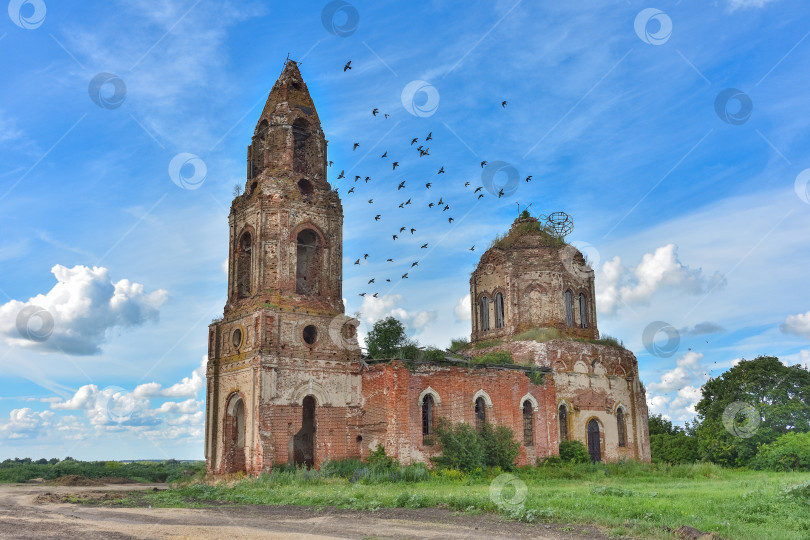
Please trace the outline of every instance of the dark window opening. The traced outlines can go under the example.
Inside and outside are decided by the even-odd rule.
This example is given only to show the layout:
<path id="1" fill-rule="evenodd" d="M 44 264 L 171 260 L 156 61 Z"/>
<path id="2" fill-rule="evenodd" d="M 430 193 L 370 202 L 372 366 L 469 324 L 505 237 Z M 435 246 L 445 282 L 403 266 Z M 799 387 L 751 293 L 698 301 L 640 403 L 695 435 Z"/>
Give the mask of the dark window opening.
<path id="1" fill-rule="evenodd" d="M 226 413 L 225 426 L 226 451 L 225 472 L 229 473 L 245 471 L 246 467 L 245 454 L 245 409 L 243 401 L 240 396 L 232 396 Z"/>
<path id="2" fill-rule="evenodd" d="M 242 298 L 250 296 L 252 287 L 252 280 L 251 276 L 252 266 L 252 237 L 250 233 L 246 231 L 241 236 L 237 246 L 237 264 L 236 281 L 238 297 Z"/>
<path id="3" fill-rule="evenodd" d="M 241 329 L 237 328 L 238 329 L 235 329 L 232 335 L 232 341 L 234 348 L 239 349 L 239 348 L 242 344 L 242 333 Z"/>
<path id="4" fill-rule="evenodd" d="M 585 295 L 582 292 L 579 296 L 580 323 L 581 328 L 588 328 L 587 315 L 587 308 Z"/>
<path id="5" fill-rule="evenodd" d="M 314 344 L 317 339 L 317 328 L 313 325 L 307 325 L 303 330 L 302 336 L 305 343 L 310 345 Z"/>
<path id="6" fill-rule="evenodd" d="M 568 433 L 568 427 L 567 410 L 565 405 L 560 405 L 559 410 L 559 424 L 560 442 L 568 441 L 569 438 Z"/>
<path id="7" fill-rule="evenodd" d="M 601 461 L 601 438 L 599 424 L 595 419 L 591 419 L 588 423 L 587 428 L 587 433 L 588 451 L 593 463 Z"/>
<path id="8" fill-rule="evenodd" d="M 300 118 L 294 122 L 292 127 L 293 137 L 293 171 L 303 173 L 307 172 L 307 151 L 310 146 L 309 140 L 310 136 L 307 122 Z"/>
<path id="9" fill-rule="evenodd" d="M 307 199 L 311 196 L 314 190 L 312 183 L 305 179 L 301 179 L 298 183 L 299 190 L 303 197 Z"/>
<path id="10" fill-rule="evenodd" d="M 319 287 L 319 267 L 321 263 L 320 258 L 319 239 L 315 232 L 309 229 L 305 229 L 298 234 L 297 241 L 296 287 L 296 294 L 313 295 L 318 293 Z"/>
<path id="11" fill-rule="evenodd" d="M 503 296 L 500 292 L 495 295 L 495 322 L 496 328 L 500 328 L 504 327 L 504 307 Z"/>
<path id="12" fill-rule="evenodd" d="M 315 447 L 316 425 L 315 417 L 316 407 L 315 397 L 309 395 L 304 398 L 302 405 L 302 418 L 301 429 L 294 435 L 293 442 L 294 463 L 297 465 L 303 465 L 309 468 L 313 467 L 315 463 Z"/>
<path id="13" fill-rule="evenodd" d="M 526 400 L 523 404 L 523 428 L 524 446 L 533 446 L 533 407 L 530 401 Z"/>
<path id="14" fill-rule="evenodd" d="M 357 435 L 356 440 L 357 443 L 361 443 L 363 439 L 362 436 L 363 435 Z"/>
<path id="15" fill-rule="evenodd" d="M 475 415 L 476 429 L 480 430 L 486 422 L 486 405 L 485 401 L 483 397 L 478 397 L 475 402 Z"/>
<path id="16" fill-rule="evenodd" d="M 618 408 L 617 413 L 618 443 L 619 447 L 626 447 L 627 443 L 626 427 L 625 422 L 623 408 Z"/>
<path id="17" fill-rule="evenodd" d="M 570 290 L 565 290 L 565 299 L 566 319 L 566 323 L 569 327 L 573 326 L 573 313 L 572 298 L 572 294 Z"/>
<path id="18" fill-rule="evenodd" d="M 486 331 L 490 329 L 489 316 L 489 300 L 486 296 L 481 298 L 481 307 L 480 305 L 481 313 L 481 330 Z"/>
<path id="19" fill-rule="evenodd" d="M 432 444 L 432 436 L 434 432 L 434 398 L 430 395 L 425 395 L 422 406 L 422 424 L 423 444 L 427 445 Z"/>
<path id="20" fill-rule="evenodd" d="M 251 154 L 250 174 L 250 178 L 257 176 L 264 168 L 265 161 L 264 160 L 265 151 L 267 144 L 267 137 L 269 130 L 269 123 L 264 119 L 259 125 L 253 138 Z"/>

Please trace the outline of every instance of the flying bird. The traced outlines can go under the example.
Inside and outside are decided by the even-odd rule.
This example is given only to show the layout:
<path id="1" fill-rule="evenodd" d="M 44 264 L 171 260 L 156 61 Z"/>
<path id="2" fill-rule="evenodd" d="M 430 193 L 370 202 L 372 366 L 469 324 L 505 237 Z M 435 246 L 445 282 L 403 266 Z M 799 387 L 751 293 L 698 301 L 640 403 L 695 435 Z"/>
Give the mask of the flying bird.
<path id="1" fill-rule="evenodd" d="M 507 105 L 507 101 L 505 99 L 501 104 L 504 109 Z"/>
<path id="2" fill-rule="evenodd" d="M 361 178 L 358 174 L 357 176 L 356 174 L 355 179 L 354 181 L 356 182 Z"/>
<path id="3" fill-rule="evenodd" d="M 353 186 L 348 192 L 349 193 L 353 193 L 355 189 Z"/>
<path id="4" fill-rule="evenodd" d="M 397 189 L 398 190 L 403 189 L 405 185 L 405 181 L 403 180 L 399 185 Z"/>
<path id="5" fill-rule="evenodd" d="M 410 198 L 403 204 L 405 205 L 409 205 L 411 204 L 411 200 Z"/>
<path id="6" fill-rule="evenodd" d="M 498 198 L 501 198 L 504 194 L 503 189 L 501 188 L 498 193 Z"/>
<path id="7" fill-rule="evenodd" d="M 390 279 L 386 279 L 386 282 L 391 282 L 391 280 Z"/>
<path id="8" fill-rule="evenodd" d="M 444 167 L 442 166 L 438 172 L 437 174 L 441 174 L 445 173 Z"/>
<path id="9" fill-rule="evenodd" d="M 410 143 L 411 145 L 415 144 L 418 140 L 418 138 L 413 138 Z"/>
<path id="10" fill-rule="evenodd" d="M 345 72 L 352 69 L 351 64 L 351 60 L 349 60 L 344 66 L 343 71 Z"/>
<path id="11" fill-rule="evenodd" d="M 393 262 L 395 261 L 391 258 L 387 259 L 387 262 Z"/>
<path id="12" fill-rule="evenodd" d="M 450 217 L 449 219 L 448 217 L 448 222 L 451 223 L 454 221 L 454 218 Z"/>
<path id="13" fill-rule="evenodd" d="M 475 247 L 475 245 L 474 245 L 470 248 L 469 249 L 470 251 L 474 251 Z"/>
<path id="14" fill-rule="evenodd" d="M 419 262 L 418 264 L 418 261 L 414 262 L 413 262 L 411 266 L 411 268 L 416 267 L 414 266 L 418 266 Z"/>
<path id="15" fill-rule="evenodd" d="M 369 176 L 366 176 L 364 180 L 366 182 L 364 183 L 368 183 L 371 180 Z"/>
<path id="16" fill-rule="evenodd" d="M 449 205 L 445 205 L 443 209 L 443 212 L 449 209 Z"/>
<path id="17" fill-rule="evenodd" d="M 360 259 L 358 258 L 354 263 L 355 265 L 359 265 L 360 263 Z"/>
<path id="18" fill-rule="evenodd" d="M 341 179 L 345 177 L 344 172 L 344 170 L 342 170 L 340 174 L 337 178 L 337 179 Z"/>
<path id="19" fill-rule="evenodd" d="M 532 175 L 528 175 L 530 176 L 527 176 L 525 180 L 526 182 L 530 182 L 532 178 Z"/>
<path id="20" fill-rule="evenodd" d="M 428 140 L 432 140 L 432 132 L 430 132 L 425 139 L 426 141 Z"/>
<path id="21" fill-rule="evenodd" d="M 384 114 L 385 119 L 388 119 L 389 118 L 389 114 L 387 113 Z"/>
<path id="22" fill-rule="evenodd" d="M 402 226 L 404 227 L 401 227 L 399 232 L 401 233 L 402 232 L 406 230 L 406 227 Z"/>
<path id="23" fill-rule="evenodd" d="M 426 155 L 430 155 L 429 152 L 429 147 L 425 149 L 420 151 L 420 157 L 422 157 Z"/>
<path id="24" fill-rule="evenodd" d="M 379 221 L 380 217 L 381 219 L 381 214 L 380 216 L 379 214 L 375 216 L 375 221 Z"/>
<path id="25" fill-rule="evenodd" d="M 370 255 L 366 253 L 365 255 L 364 253 L 364 260 L 368 260 L 367 259 L 369 256 Z"/>
<path id="26" fill-rule="evenodd" d="M 482 160 L 480 164 L 482 169 L 483 168 L 487 165 L 488 162 L 485 159 L 483 162 Z"/>
<path id="27" fill-rule="evenodd" d="M 387 151 L 385 151 L 385 153 L 380 157 L 383 158 L 387 157 Z"/>
<path id="28" fill-rule="evenodd" d="M 438 205 L 440 206 L 444 204 L 443 201 L 443 200 L 440 196 L 440 200 L 438 201 Z"/>
<path id="29" fill-rule="evenodd" d="M 484 194 L 482 193 L 478 195 L 478 199 L 481 200 L 479 199 L 484 197 Z"/>
<path id="30" fill-rule="evenodd" d="M 392 170 L 395 170 L 398 165 L 399 167 L 399 163 L 396 161 L 394 162 L 393 162 L 392 166 Z"/>
<path id="31" fill-rule="evenodd" d="M 374 293 L 372 296 L 372 297 L 377 298 L 379 293 Z"/>
<path id="32" fill-rule="evenodd" d="M 353 151 L 356 150 L 357 147 L 359 147 L 359 143 L 355 142 L 353 145 Z"/>
<path id="33" fill-rule="evenodd" d="M 477 192 L 481 191 L 482 187 L 480 186 L 478 187 L 474 190 L 474 193 L 479 193 Z"/>
<path id="34" fill-rule="evenodd" d="M 402 279 L 407 279 L 408 277 L 408 273 L 406 273 L 402 275 Z"/>
<path id="35" fill-rule="evenodd" d="M 426 182 L 426 188 L 429 189 L 430 189 L 430 188 L 432 184 L 433 183 L 428 182 L 427 184 Z"/>
<path id="36" fill-rule="evenodd" d="M 328 167 L 329 166 L 331 167 L 334 163 L 334 162 L 330 160 L 328 163 Z"/>
<path id="37" fill-rule="evenodd" d="M 368 202 L 370 204 L 374 203 L 373 202 L 373 199 L 369 199 Z"/>
<path id="38" fill-rule="evenodd" d="M 404 203 L 400 203 L 399 206 L 399 208 L 404 208 Z"/>
<path id="39" fill-rule="evenodd" d="M 428 247 L 428 243 L 426 243 L 421 246 L 422 249 L 426 249 Z"/>
<path id="40" fill-rule="evenodd" d="M 359 296 L 364 297 L 365 297 L 366 293 L 365 292 L 363 293 L 359 293 Z"/>
<path id="41" fill-rule="evenodd" d="M 410 231 L 412 235 L 413 235 L 416 230 L 415 228 L 411 228 Z"/>
<path id="42" fill-rule="evenodd" d="M 470 184 L 470 183 L 468 180 L 467 183 L 466 181 L 464 185 L 465 187 L 465 188 L 469 186 Z"/>
<path id="43" fill-rule="evenodd" d="M 375 116 L 379 113 L 379 109 L 378 108 L 374 108 L 372 111 L 373 116 Z"/>
<path id="44" fill-rule="evenodd" d="M 369 283 L 367 284 L 371 284 L 375 282 L 375 279 L 373 278 L 367 282 Z"/>
<path id="45" fill-rule="evenodd" d="M 429 208 L 432 208 L 434 206 L 434 202 L 433 204 L 432 202 L 428 204 Z"/>
<path id="46" fill-rule="evenodd" d="M 395 240 L 399 237 L 396 235 L 392 235 L 394 241 Z"/>

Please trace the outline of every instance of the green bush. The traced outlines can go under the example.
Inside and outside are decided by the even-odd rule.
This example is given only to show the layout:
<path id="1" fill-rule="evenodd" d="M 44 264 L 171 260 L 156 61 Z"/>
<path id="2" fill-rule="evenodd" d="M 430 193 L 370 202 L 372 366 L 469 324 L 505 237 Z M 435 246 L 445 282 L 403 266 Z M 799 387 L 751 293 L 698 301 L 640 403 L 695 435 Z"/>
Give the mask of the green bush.
<path id="1" fill-rule="evenodd" d="M 373 451 L 371 451 L 367 459 L 368 464 L 373 467 L 379 469 L 392 469 L 398 465 L 396 460 L 386 454 L 383 444 L 379 444 Z"/>
<path id="2" fill-rule="evenodd" d="M 428 347 L 423 353 L 422 360 L 430 362 L 443 362 L 445 359 L 445 353 L 443 350 L 433 347 Z"/>
<path id="3" fill-rule="evenodd" d="M 469 347 L 469 340 L 465 338 L 460 338 L 456 339 L 452 339 L 449 349 L 454 352 L 459 352 L 457 351 L 463 350 Z"/>
<path id="4" fill-rule="evenodd" d="M 437 442 L 441 449 L 441 455 L 432 459 L 439 467 L 469 472 L 486 467 L 498 467 L 504 470 L 511 470 L 514 466 L 514 462 L 519 452 L 520 444 L 514 440 L 514 435 L 512 430 L 506 426 L 493 427 L 490 423 L 485 423 L 480 432 L 468 424 L 462 422 L 454 425 L 442 418 L 438 423 L 436 430 Z"/>
<path id="5" fill-rule="evenodd" d="M 514 467 L 514 462 L 519 452 L 520 444 L 514 440 L 514 435 L 512 430 L 506 426 L 501 425 L 493 428 L 490 423 L 484 423 L 480 433 L 484 451 L 484 462 L 486 466 L 493 467 L 498 467 L 504 470 L 510 470 Z"/>
<path id="6" fill-rule="evenodd" d="M 761 446 L 752 462 L 752 468 L 761 470 L 784 471 L 810 471 L 810 433 L 800 433 L 791 432 L 781 436 L 771 443 Z"/>
<path id="7" fill-rule="evenodd" d="M 474 363 L 487 364 L 513 364 L 514 362 L 511 351 L 506 351 L 500 350 L 498 351 L 492 351 L 474 359 Z"/>
<path id="8" fill-rule="evenodd" d="M 559 455 L 563 463 L 586 463 L 591 462 L 591 458 L 585 446 L 582 442 L 575 440 L 561 442 L 559 446 Z"/>

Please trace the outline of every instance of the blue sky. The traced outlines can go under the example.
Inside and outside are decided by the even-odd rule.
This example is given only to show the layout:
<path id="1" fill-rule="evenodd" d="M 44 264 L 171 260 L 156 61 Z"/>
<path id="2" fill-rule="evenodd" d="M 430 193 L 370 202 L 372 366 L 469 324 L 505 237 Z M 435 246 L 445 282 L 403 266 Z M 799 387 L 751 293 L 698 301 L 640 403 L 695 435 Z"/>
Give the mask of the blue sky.
<path id="1" fill-rule="evenodd" d="M 206 325 L 223 311 L 226 290 L 227 216 L 235 184 L 244 184 L 246 152 L 259 112 L 288 54 L 299 62 L 329 140 L 330 179 L 344 204 L 344 293 L 348 313 L 361 313 L 361 336 L 378 317 L 396 314 L 421 344 L 441 346 L 469 334 L 469 274 L 493 237 L 509 228 L 519 203 L 535 216 L 561 210 L 572 215 L 576 228 L 569 237 L 596 266 L 599 331 L 617 336 L 637 354 L 651 409 L 680 422 L 689 419 L 701 384 L 742 359 L 770 353 L 789 363 L 810 363 L 810 289 L 805 285 L 808 265 L 810 125 L 806 100 L 810 79 L 809 7 L 799 0 L 636 1 L 543 2 L 515 1 L 413 4 L 357 1 L 345 4 L 182 1 L 42 2 L 13 0 L 0 24 L 0 214 L 4 233 L 0 238 L 0 457 L 202 458 Z M 474 196 L 487 173 L 510 194 Z M 409 141 L 431 133 L 430 155 L 420 158 Z M 506 172 L 479 166 L 485 160 L 513 166 L 520 180 L 514 185 Z M 171 178 L 170 163 L 180 153 L 198 156 Z M 648 347 L 642 339 L 646 328 L 663 328 Z M 355 175 L 371 176 L 348 195 Z M 418 229 L 394 242 L 401 225 Z M 451 209 L 427 208 L 441 196 Z"/>

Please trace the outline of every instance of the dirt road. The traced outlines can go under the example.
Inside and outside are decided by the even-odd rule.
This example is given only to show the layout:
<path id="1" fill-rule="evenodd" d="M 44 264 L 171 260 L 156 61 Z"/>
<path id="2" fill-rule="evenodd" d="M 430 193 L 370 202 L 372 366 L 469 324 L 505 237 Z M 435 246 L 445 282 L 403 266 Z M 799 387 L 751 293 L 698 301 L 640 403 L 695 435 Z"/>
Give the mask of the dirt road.
<path id="1" fill-rule="evenodd" d="M 489 540 L 504 538 L 579 539 L 608 538 L 591 527 L 538 524 L 533 525 L 501 520 L 496 516 L 459 514 L 441 509 L 381 509 L 375 512 L 291 506 L 217 506 L 203 509 L 123 508 L 58 502 L 66 495 L 88 496 L 104 500 L 125 491 L 154 489 L 158 485 L 109 485 L 102 487 L 70 487 L 22 484 L 0 484 L 0 538 L 29 539 L 54 538 L 109 539 L 157 538 L 162 539 L 230 539 L 249 538 L 302 540 L 319 539 L 472 539 Z"/>

